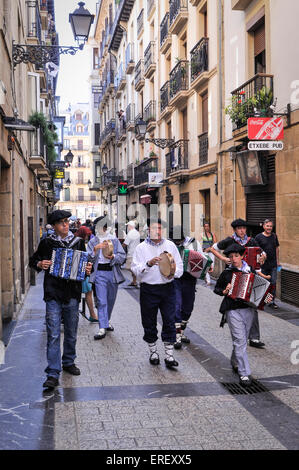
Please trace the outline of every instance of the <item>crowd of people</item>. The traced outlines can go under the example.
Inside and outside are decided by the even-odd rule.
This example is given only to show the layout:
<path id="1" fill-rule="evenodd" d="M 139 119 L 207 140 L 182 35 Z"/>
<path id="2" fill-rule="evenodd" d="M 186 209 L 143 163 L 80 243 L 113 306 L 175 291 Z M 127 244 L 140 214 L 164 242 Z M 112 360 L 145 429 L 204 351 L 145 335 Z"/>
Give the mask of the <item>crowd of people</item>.
<path id="1" fill-rule="evenodd" d="M 184 253 L 193 251 L 210 263 L 204 278 L 207 285 L 211 283 L 210 274 L 214 268 L 215 256 L 224 262 L 226 267 L 217 279 L 214 293 L 224 297 L 220 307 L 222 318 L 220 327 L 227 323 L 230 329 L 233 345 L 231 360 L 232 370 L 238 374 L 240 383 L 246 388 L 252 381 L 247 352 L 247 345 L 263 349 L 266 345 L 261 341 L 257 309 L 242 300 L 230 297 L 234 272 L 251 273 L 269 280 L 273 288 L 267 302 L 274 308 L 278 307 L 274 301 L 277 270 L 279 263 L 279 243 L 271 220 L 265 219 L 262 232 L 254 238 L 247 235 L 247 222 L 239 218 L 231 223 L 233 234 L 218 242 L 215 234 L 211 232 L 209 222 L 204 222 L 202 235 L 198 240 L 186 234 L 180 226 L 173 227 L 168 239 L 163 236 L 164 222 L 160 219 L 149 219 L 143 228 L 147 235 L 140 237 L 137 217 L 127 221 L 126 232 L 118 239 L 118 233 L 112 230 L 105 215 L 92 221 L 88 219 L 82 224 L 67 211 L 57 210 L 50 214 L 38 248 L 30 259 L 30 267 L 38 271 L 44 271 L 44 300 L 46 304 L 47 346 L 47 366 L 45 370 L 47 377 L 43 385 L 44 389 L 54 389 L 59 383 L 61 369 L 73 375 L 80 375 L 80 370 L 75 363 L 79 305 L 83 291 L 90 316 L 83 315 L 89 321 L 98 324 L 99 329 L 93 340 L 103 340 L 107 333 L 114 330 L 111 320 L 119 285 L 126 281 L 124 270 L 131 272 L 132 281 L 127 287 L 140 288 L 140 302 L 141 320 L 144 331 L 143 338 L 149 349 L 149 363 L 154 366 L 159 366 L 157 317 L 160 310 L 162 321 L 161 338 L 164 344 L 165 354 L 164 362 L 167 368 L 176 369 L 179 365 L 174 356 L 174 349 L 180 350 L 183 344 L 191 343 L 185 332 L 194 307 L 197 280 L 187 267 Z M 84 265 L 83 280 L 62 275 L 58 247 L 71 255 L 82 269 L 79 252 L 87 252 L 88 260 Z M 259 247 L 261 268 L 256 270 L 243 259 L 246 247 Z M 64 325 L 64 340 L 62 358 L 60 347 L 60 329 L 62 320 Z M 160 268 L 164 262 L 165 269 Z"/>

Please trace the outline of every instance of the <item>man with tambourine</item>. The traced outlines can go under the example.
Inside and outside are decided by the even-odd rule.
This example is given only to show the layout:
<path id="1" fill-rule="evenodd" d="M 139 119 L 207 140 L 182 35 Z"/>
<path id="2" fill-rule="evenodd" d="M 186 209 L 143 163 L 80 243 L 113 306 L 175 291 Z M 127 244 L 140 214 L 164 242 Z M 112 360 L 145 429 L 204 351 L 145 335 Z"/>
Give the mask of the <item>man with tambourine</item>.
<path id="1" fill-rule="evenodd" d="M 150 353 L 149 362 L 153 365 L 161 364 L 157 348 L 158 333 L 157 326 L 157 316 L 159 308 L 162 316 L 162 332 L 161 336 L 164 343 L 165 353 L 165 364 L 167 368 L 176 368 L 178 363 L 173 356 L 173 349 L 176 339 L 175 316 L 175 292 L 173 279 L 181 277 L 183 273 L 183 264 L 179 253 L 174 243 L 162 237 L 162 223 L 161 219 L 153 219 L 147 221 L 148 231 L 148 235 L 146 239 L 136 247 L 133 257 L 131 268 L 140 283 L 140 302 L 142 323 L 144 330 L 143 340 L 148 343 Z"/>

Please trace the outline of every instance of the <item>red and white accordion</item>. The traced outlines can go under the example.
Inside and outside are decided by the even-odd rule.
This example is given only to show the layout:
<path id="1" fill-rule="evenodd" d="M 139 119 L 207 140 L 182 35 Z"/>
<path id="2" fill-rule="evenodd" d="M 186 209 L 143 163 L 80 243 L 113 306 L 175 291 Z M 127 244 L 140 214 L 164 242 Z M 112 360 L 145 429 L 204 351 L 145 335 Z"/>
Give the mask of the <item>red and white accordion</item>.
<path id="1" fill-rule="evenodd" d="M 245 247 L 244 260 L 245 262 L 255 270 L 261 268 L 260 261 L 260 257 L 262 253 L 262 249 L 259 247 Z"/>
<path id="2" fill-rule="evenodd" d="M 227 296 L 234 299 L 243 300 L 251 306 L 263 310 L 265 304 L 270 302 L 271 298 L 272 287 L 269 281 L 262 277 L 253 273 L 233 272 L 231 282 L 231 288 Z"/>
<path id="3" fill-rule="evenodd" d="M 207 272 L 212 264 L 212 260 L 209 256 L 194 250 L 185 249 L 184 252 L 183 257 L 184 271 L 189 272 L 193 277 L 197 278 L 204 279 Z"/>

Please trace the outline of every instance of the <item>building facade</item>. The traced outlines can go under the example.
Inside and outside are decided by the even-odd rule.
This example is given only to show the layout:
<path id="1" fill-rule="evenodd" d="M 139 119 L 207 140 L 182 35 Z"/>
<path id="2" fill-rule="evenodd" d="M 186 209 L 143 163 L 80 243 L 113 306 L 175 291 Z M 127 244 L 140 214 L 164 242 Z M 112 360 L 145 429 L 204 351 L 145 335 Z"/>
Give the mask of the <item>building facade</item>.
<path id="1" fill-rule="evenodd" d="M 55 113 L 55 94 L 56 80 L 49 75 L 45 67 L 17 60 L 13 53 L 13 46 L 24 45 L 57 44 L 57 37 L 55 27 L 54 2 L 42 0 L 36 1 L 11 1 L 5 0 L 0 3 L 0 166 L 0 201 L 1 221 L 0 228 L 1 250 L 0 291 L 1 303 L 0 338 L 2 323 L 10 321 L 16 316 L 29 285 L 35 282 L 34 275 L 28 265 L 29 258 L 40 240 L 40 229 L 45 225 L 47 214 L 54 202 L 51 188 L 50 161 L 42 130 L 39 126 L 29 126 L 28 122 L 34 113 L 40 114 L 50 126 Z M 15 119 L 22 119 L 22 124 Z"/>
<path id="2" fill-rule="evenodd" d="M 74 156 L 73 160 L 69 167 L 65 168 L 65 177 L 63 181 L 63 188 L 60 192 L 60 199 L 56 204 L 55 208 L 59 209 L 68 210 L 75 216 L 82 221 L 89 219 L 93 219 L 100 215 L 100 209 L 97 200 L 98 193 L 95 191 L 90 191 L 92 184 L 92 158 L 90 150 L 90 126 L 89 103 L 77 103 L 68 107 L 70 108 L 60 113 L 65 117 L 63 150 L 61 154 L 62 158 L 70 151 Z"/>
<path id="3" fill-rule="evenodd" d="M 97 181 L 101 194 L 111 213 L 120 215 L 120 199 L 117 195 L 117 182 L 121 179 L 128 181 L 128 194 L 126 198 L 127 215 L 138 213 L 143 221 L 157 203 L 161 215 L 168 220 L 169 226 L 181 224 L 195 237 L 200 238 L 203 220 L 208 220 L 219 241 L 231 233 L 231 221 L 239 216 L 248 220 L 250 234 L 254 235 L 262 230 L 261 224 L 265 218 L 273 219 L 280 242 L 282 271 L 279 282 L 281 297 L 299 303 L 296 287 L 299 269 L 297 224 L 298 218 L 298 63 L 288 57 L 295 57 L 298 32 L 294 23 L 298 13 L 298 5 L 290 0 L 283 4 L 277 0 L 268 0 L 161 0 L 122 0 L 118 2 L 103 0 L 98 6 L 93 47 L 93 56 L 97 66 L 94 77 L 98 77 L 99 95 L 100 131 Z M 284 150 L 274 152 L 248 152 L 248 138 L 247 119 L 251 117 L 276 117 L 283 118 L 284 136 Z M 138 134 L 137 125 L 141 118 L 146 124 L 146 136 Z M 281 32 L 281 17 L 289 26 L 285 32 Z M 222 265 L 216 263 L 215 276 L 219 273 Z"/>

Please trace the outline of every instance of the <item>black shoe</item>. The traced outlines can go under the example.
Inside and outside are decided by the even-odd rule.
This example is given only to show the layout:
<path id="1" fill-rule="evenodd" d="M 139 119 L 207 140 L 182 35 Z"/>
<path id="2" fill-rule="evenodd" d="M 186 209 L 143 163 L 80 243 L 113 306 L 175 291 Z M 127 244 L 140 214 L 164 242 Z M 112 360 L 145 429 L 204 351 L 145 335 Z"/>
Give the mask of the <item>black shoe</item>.
<path id="1" fill-rule="evenodd" d="M 174 360 L 169 360 L 165 358 L 164 360 L 165 362 L 166 367 L 172 369 L 174 367 L 178 367 L 179 363 L 178 365 L 178 362 L 173 359 Z"/>
<path id="2" fill-rule="evenodd" d="M 181 339 L 182 342 L 186 344 L 189 344 L 190 343 L 190 339 L 184 335 L 183 335 Z"/>
<path id="3" fill-rule="evenodd" d="M 232 368 L 233 372 L 234 372 L 238 374 L 238 367 L 237 366 L 232 364 Z"/>
<path id="4" fill-rule="evenodd" d="M 96 334 L 98 335 L 94 335 L 94 340 L 100 340 L 104 338 L 105 338 L 106 334 Z"/>
<path id="5" fill-rule="evenodd" d="M 160 363 L 160 361 L 159 356 L 154 358 L 152 358 L 153 354 L 159 355 L 156 353 L 152 353 L 150 356 L 149 361 L 151 365 L 159 365 Z"/>
<path id="6" fill-rule="evenodd" d="M 274 302 L 268 305 L 271 306 L 269 307 L 276 309 L 278 309 L 278 305 Z"/>
<path id="7" fill-rule="evenodd" d="M 106 331 L 112 331 L 110 332 L 114 331 L 114 327 L 109 323 L 109 325 L 106 329 Z"/>
<path id="8" fill-rule="evenodd" d="M 81 374 L 79 373 L 81 373 L 79 368 L 74 364 L 70 365 L 72 366 L 63 366 L 63 370 L 71 374 L 71 375 L 75 375 L 77 376 Z"/>
<path id="9" fill-rule="evenodd" d="M 49 376 L 43 384 L 43 388 L 52 389 L 59 385 L 59 380 L 56 378 L 52 376 Z"/>
<path id="10" fill-rule="evenodd" d="M 245 387 L 249 387 L 252 383 L 252 381 L 251 377 L 247 376 L 240 376 L 239 382 L 240 384 L 241 385 Z"/>
<path id="11" fill-rule="evenodd" d="M 181 341 L 176 342 L 174 343 L 174 347 L 177 351 L 178 350 L 182 348 L 182 344 Z"/>
<path id="12" fill-rule="evenodd" d="M 263 349 L 265 345 L 265 343 L 264 343 L 259 340 L 249 340 L 249 344 L 251 347 L 260 348 L 258 349 Z"/>

